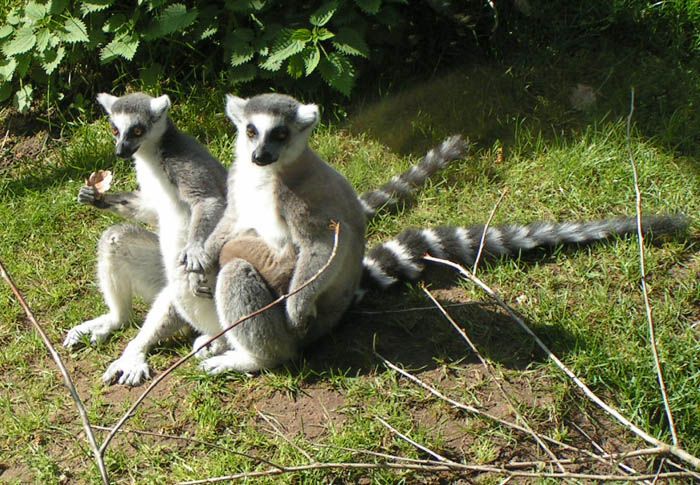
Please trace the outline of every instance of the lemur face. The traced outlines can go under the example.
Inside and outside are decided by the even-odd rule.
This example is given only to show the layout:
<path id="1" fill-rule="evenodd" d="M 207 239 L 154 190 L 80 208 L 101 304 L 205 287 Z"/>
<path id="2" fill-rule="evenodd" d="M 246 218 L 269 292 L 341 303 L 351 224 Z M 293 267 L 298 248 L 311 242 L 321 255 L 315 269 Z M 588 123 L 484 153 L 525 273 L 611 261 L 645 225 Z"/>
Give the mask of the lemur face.
<path id="1" fill-rule="evenodd" d="M 116 97 L 103 93 L 98 95 L 97 99 L 109 115 L 111 129 L 115 139 L 115 151 L 117 156 L 124 158 L 130 158 L 141 146 L 145 141 L 154 140 L 162 134 L 165 128 L 166 114 L 171 102 L 166 94 L 156 99 L 139 92 L 121 97 Z"/>
<path id="2" fill-rule="evenodd" d="M 247 160 L 240 160 L 240 164 L 250 162 L 261 167 L 271 165 L 282 166 L 297 159 L 305 148 L 310 134 L 318 120 L 318 109 L 316 105 L 304 105 L 288 96 L 276 94 L 265 94 L 246 100 L 229 95 L 227 98 L 226 113 L 237 127 L 238 133 L 237 145 L 240 153 L 244 150 Z"/>

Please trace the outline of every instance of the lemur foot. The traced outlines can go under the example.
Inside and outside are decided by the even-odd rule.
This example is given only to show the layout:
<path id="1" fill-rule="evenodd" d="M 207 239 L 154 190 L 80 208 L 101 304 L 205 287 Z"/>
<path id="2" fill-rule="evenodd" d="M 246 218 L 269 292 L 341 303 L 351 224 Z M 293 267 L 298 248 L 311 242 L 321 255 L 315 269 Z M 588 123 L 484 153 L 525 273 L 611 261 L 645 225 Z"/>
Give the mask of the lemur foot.
<path id="1" fill-rule="evenodd" d="M 227 350 L 226 339 L 222 336 L 204 347 L 195 352 L 195 356 L 199 359 L 206 359 L 220 354 Z M 195 339 L 193 346 L 193 350 L 197 349 L 213 336 L 208 335 L 201 335 Z"/>
<path id="2" fill-rule="evenodd" d="M 140 385 L 145 381 L 150 379 L 150 370 L 144 356 L 140 354 L 138 355 L 123 355 L 109 366 L 102 377 L 104 383 L 109 385 L 117 383 L 123 385 L 132 387 Z"/>
<path id="3" fill-rule="evenodd" d="M 89 336 L 91 344 L 97 344 L 103 342 L 117 329 L 121 327 L 121 323 L 115 318 L 110 315 L 102 315 L 100 317 L 87 321 L 72 328 L 67 334 L 63 342 L 63 346 L 67 348 L 72 348 L 83 342 L 83 336 Z"/>
<path id="4" fill-rule="evenodd" d="M 248 353 L 240 350 L 230 350 L 221 354 L 202 361 L 199 366 L 201 370 L 211 375 L 215 375 L 229 371 L 233 371 L 245 373 L 250 376 L 251 373 L 260 371 L 264 366 Z"/>

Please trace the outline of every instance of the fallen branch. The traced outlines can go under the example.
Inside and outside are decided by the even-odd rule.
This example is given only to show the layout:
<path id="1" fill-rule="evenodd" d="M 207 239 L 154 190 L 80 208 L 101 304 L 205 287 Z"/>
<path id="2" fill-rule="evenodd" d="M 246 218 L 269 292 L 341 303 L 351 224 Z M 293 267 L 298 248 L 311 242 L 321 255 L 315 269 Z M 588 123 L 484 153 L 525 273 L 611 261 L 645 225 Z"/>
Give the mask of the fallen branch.
<path id="1" fill-rule="evenodd" d="M 499 378 L 495 375 L 491 367 L 481 354 L 476 346 L 463 329 L 454 320 L 425 286 L 421 285 L 423 291 L 453 327 L 460 335 L 474 353 L 486 371 L 491 377 L 498 388 L 501 394 L 515 414 L 517 420 L 521 422 L 523 426 L 536 442 L 550 457 L 554 461 L 561 472 L 565 471 L 557 456 L 552 451 L 533 429 L 521 414 L 512 400 L 502 385 Z"/>
<path id="2" fill-rule="evenodd" d="M 491 466 L 481 465 L 442 464 L 438 465 L 426 465 L 414 463 L 363 463 L 349 462 L 347 463 L 320 463 L 287 467 L 282 470 L 276 469 L 249 472 L 189 481 L 178 482 L 178 485 L 193 485 L 238 480 L 244 480 L 261 477 L 277 476 L 284 474 L 315 470 L 327 470 L 331 469 L 342 470 L 371 470 L 382 469 L 399 470 L 432 473 L 450 471 L 454 472 L 465 471 L 506 475 L 511 477 L 536 478 L 577 479 L 589 481 L 624 481 L 631 482 L 652 479 L 658 475 L 648 474 L 636 476 L 576 473 L 562 473 L 510 470 Z M 657 478 L 686 478 L 692 475 L 687 472 L 667 472 L 659 474 Z"/>
<path id="3" fill-rule="evenodd" d="M 670 406 L 668 395 L 657 346 L 654 320 L 646 283 L 645 255 L 644 246 L 644 236 L 642 228 L 642 203 L 637 166 L 633 156 L 631 145 L 631 121 L 634 111 L 634 88 L 631 89 L 630 110 L 627 118 L 626 133 L 626 137 L 629 160 L 632 170 L 634 187 L 636 196 L 636 216 L 640 266 L 641 286 L 645 307 L 651 348 L 657 376 L 672 439 L 673 445 L 678 446 L 679 442 L 675 423 Z"/>
<path id="4" fill-rule="evenodd" d="M 32 311 L 28 305 L 23 295 L 14 283 L 1 260 L 0 263 L 0 275 L 8 284 L 28 318 L 40 336 L 61 373 L 65 384 L 78 410 L 89 445 L 92 451 L 104 485 L 109 483 L 108 474 L 104 463 L 103 456 L 99 449 L 88 418 L 87 412 L 72 379 L 61 358 L 41 326 L 36 319 Z"/>
<path id="5" fill-rule="evenodd" d="M 564 364 L 505 302 L 500 298 L 498 294 L 477 277 L 459 264 L 446 260 L 426 255 L 424 259 L 452 267 L 487 293 L 502 308 L 508 313 L 511 317 L 526 333 L 532 337 L 537 344 L 547 355 L 584 393 L 587 397 L 635 434 L 652 445 L 664 448 L 665 452 L 670 454 L 700 470 L 700 458 L 675 445 L 668 444 L 654 437 L 631 422 L 618 411 L 604 402 Z"/>
<path id="6" fill-rule="evenodd" d="M 267 305 L 239 319 L 174 363 L 165 371 L 160 375 L 154 379 L 148 387 L 139 397 L 116 424 L 106 438 L 99 450 L 101 455 L 103 456 L 109 444 L 119 430 L 128 419 L 130 419 L 137 408 L 156 386 L 176 369 L 190 359 L 200 350 L 232 329 L 244 322 L 272 308 L 303 289 L 317 279 L 330 265 L 336 255 L 339 240 L 340 228 L 340 223 L 333 223 L 334 235 L 334 245 L 327 261 L 311 278 L 295 289 L 279 297 Z"/>

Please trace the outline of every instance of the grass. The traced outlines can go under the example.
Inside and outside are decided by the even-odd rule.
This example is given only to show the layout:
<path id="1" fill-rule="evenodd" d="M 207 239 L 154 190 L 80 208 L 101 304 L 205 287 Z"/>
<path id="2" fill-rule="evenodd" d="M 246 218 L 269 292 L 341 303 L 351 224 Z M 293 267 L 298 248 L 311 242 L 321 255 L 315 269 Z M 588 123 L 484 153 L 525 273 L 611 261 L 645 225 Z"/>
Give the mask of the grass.
<path id="1" fill-rule="evenodd" d="M 635 213 L 624 123 L 631 81 L 635 83 L 639 102 L 631 144 L 639 168 L 646 212 L 682 212 L 691 216 L 692 228 L 688 237 L 647 247 L 649 281 L 662 359 L 682 445 L 700 454 L 700 335 L 697 328 L 700 262 L 696 245 L 700 187 L 694 155 L 700 153 L 692 104 L 700 99 L 696 74 L 653 56 L 605 52 L 557 62 L 544 56 L 469 67 L 353 108 L 347 121 L 323 126 L 313 138 L 314 148 L 344 173 L 359 191 L 374 187 L 416 160 L 426 148 L 455 131 L 470 136 L 476 144 L 471 155 L 432 182 L 412 209 L 371 222 L 368 233 L 373 244 L 409 226 L 483 223 L 504 188 L 509 188 L 493 223 L 547 219 L 588 219 Z M 385 356 L 411 369 L 455 399 L 510 416 L 493 387 L 449 325 L 433 311 L 367 315 L 358 312 L 429 305 L 416 287 L 372 296 L 334 334 L 312 346 L 301 359 L 257 376 L 208 377 L 188 363 L 162 384 L 126 427 L 195 438 L 211 445 L 132 434 L 117 438 L 106 459 L 113 479 L 143 483 L 171 482 L 268 468 L 231 451 L 245 452 L 291 466 L 307 462 L 299 447 L 319 461 L 363 460 L 341 447 L 388 452 L 422 458 L 421 454 L 380 425 L 377 415 L 421 443 L 452 458 L 472 463 L 541 456 L 528 440 L 475 417 L 459 414 L 384 368 L 372 354 L 373 338 Z M 639 287 L 638 250 L 635 240 L 618 240 L 578 250 L 558 250 L 546 258 L 481 265 L 480 275 L 511 302 L 558 355 L 603 396 L 637 424 L 664 439 L 669 440 L 656 382 Z M 54 342 L 59 343 L 69 328 L 104 311 L 94 274 L 96 241 L 103 230 L 119 219 L 76 204 L 75 196 L 87 173 L 107 166 L 115 172 L 115 190 L 132 188 L 135 182 L 129 163 L 115 161 L 105 120 L 72 127 L 69 135 L 34 156 L 16 160 L 0 171 L 0 254 Z M 72 403 L 39 339 L 32 332 L 6 286 L 0 284 L 0 369 L 5 377 L 0 387 L 0 477 L 8 482 L 98 482 Z M 562 440 L 585 443 L 571 423 L 581 424 L 609 447 L 627 449 L 640 443 L 600 415 L 504 316 L 473 286 L 437 274 L 432 286 L 445 303 L 465 303 L 454 312 L 486 357 L 506 375 L 515 400 L 534 427 Z M 137 330 L 131 326 L 98 347 L 63 352 L 95 424 L 111 426 L 141 391 L 102 387 L 99 376 Z M 214 154 L 230 164 L 233 133 L 221 112 L 222 92 L 174 92 L 173 117 L 179 126 L 207 143 Z M 383 471 L 312 471 L 267 481 L 311 483 L 368 478 L 375 483 L 415 482 L 417 474 Z M 600 100 L 589 112 L 577 112 L 568 105 L 568 90 L 579 81 L 595 86 Z M 149 361 L 157 372 L 190 349 L 187 337 L 159 347 Z M 270 429 L 257 411 L 275 418 L 289 441 Z M 139 305 L 133 323 L 139 324 L 147 307 Z M 497 148 L 504 147 L 505 159 L 495 164 Z M 653 463 L 641 463 L 637 468 L 654 470 Z M 638 66 L 655 67 L 644 76 Z"/>

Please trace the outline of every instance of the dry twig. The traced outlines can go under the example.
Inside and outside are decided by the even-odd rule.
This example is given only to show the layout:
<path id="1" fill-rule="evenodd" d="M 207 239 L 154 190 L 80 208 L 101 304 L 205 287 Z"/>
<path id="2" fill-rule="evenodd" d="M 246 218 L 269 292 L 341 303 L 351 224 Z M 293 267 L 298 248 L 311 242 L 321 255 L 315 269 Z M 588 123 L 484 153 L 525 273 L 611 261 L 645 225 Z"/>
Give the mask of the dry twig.
<path id="1" fill-rule="evenodd" d="M 501 202 L 508 191 L 507 186 L 502 192 L 499 198 L 492 209 L 484 227 L 481 236 L 477 254 L 473 265 L 472 272 L 476 274 L 485 244 L 486 239 L 489 226 Z"/>
<path id="2" fill-rule="evenodd" d="M 531 336 L 537 344 L 547 355 L 584 393 L 587 397 L 635 434 L 652 445 L 663 448 L 663 452 L 672 454 L 681 460 L 699 470 L 700 470 L 700 459 L 680 447 L 666 443 L 654 437 L 631 422 L 618 411 L 603 401 L 564 364 L 505 302 L 500 298 L 496 292 L 462 266 L 454 262 L 426 255 L 424 259 L 446 265 L 454 268 L 484 291 L 502 307 L 527 334 Z"/>
<path id="3" fill-rule="evenodd" d="M 465 341 L 487 372 L 491 377 L 498 388 L 501 394 L 515 414 L 517 421 L 521 422 L 523 426 L 536 442 L 550 457 L 554 461 L 561 472 L 565 472 L 564 466 L 560 463 L 558 458 L 533 429 L 518 410 L 517 407 L 504 388 L 499 377 L 495 375 L 492 368 L 480 353 L 478 349 L 466 333 L 464 329 L 460 327 L 425 286 L 421 286 L 423 291 Z"/>
<path id="4" fill-rule="evenodd" d="M 127 420 L 131 418 L 137 408 L 156 386 L 176 369 L 190 359 L 200 350 L 232 329 L 244 322 L 272 308 L 298 292 L 316 280 L 330 265 L 336 255 L 339 240 L 340 228 L 340 223 L 333 223 L 334 235 L 334 243 L 332 251 L 326 263 L 311 278 L 295 289 L 281 296 L 265 306 L 254 312 L 239 319 L 177 361 L 154 380 L 120 419 L 112 429 L 108 435 L 100 448 L 100 454 L 103 456 L 109 444 L 119 430 Z"/>
<path id="5" fill-rule="evenodd" d="M 92 451 L 102 479 L 104 484 L 108 484 L 109 480 L 102 454 L 99 449 L 94 435 L 91 428 L 87 412 L 72 379 L 61 358 L 41 326 L 36 319 L 32 311 L 28 305 L 23 295 L 14 283 L 1 260 L 0 262 L 0 275 L 8 284 L 28 318 L 40 336 L 61 373 L 65 384 L 78 410 L 89 445 Z"/>
<path id="6" fill-rule="evenodd" d="M 678 446 L 679 442 L 675 424 L 670 405 L 666 386 L 664 378 L 656 341 L 655 326 L 649 297 L 646 282 L 646 277 L 644 243 L 644 236 L 642 226 L 642 203 L 637 166 L 633 154 L 631 146 L 631 121 L 634 111 L 634 88 L 631 89 L 630 110 L 627 118 L 626 133 L 626 137 L 629 160 L 632 169 L 634 186 L 636 197 L 636 213 L 640 266 L 641 286 L 645 307 L 649 334 L 650 344 L 655 366 L 658 381 L 662 397 L 672 439 L 673 445 Z"/>
<path id="7" fill-rule="evenodd" d="M 290 440 L 279 428 L 278 426 L 271 417 L 264 414 L 260 410 L 256 409 L 257 414 L 272 428 L 274 434 L 280 437 L 291 446 L 295 449 L 306 458 L 309 462 L 313 463 L 317 463 L 317 460 L 313 459 L 310 454 Z"/>
<path id="8" fill-rule="evenodd" d="M 413 446 L 418 449 L 432 456 L 439 462 L 453 464 L 457 463 L 424 446 L 418 443 L 409 437 L 403 434 L 390 425 L 390 424 L 380 417 L 376 416 L 374 417 L 384 426 L 399 437 Z"/>

